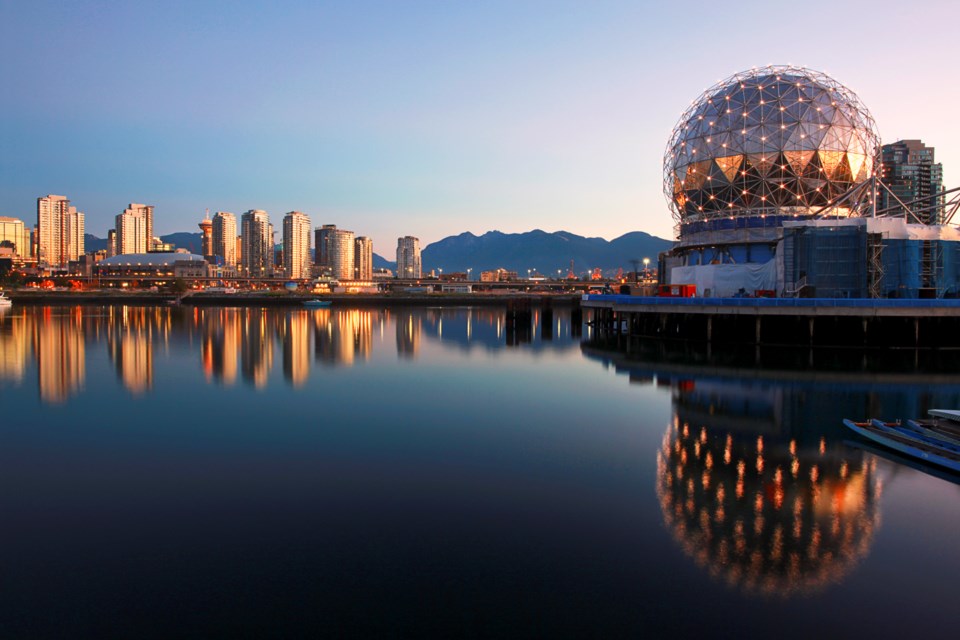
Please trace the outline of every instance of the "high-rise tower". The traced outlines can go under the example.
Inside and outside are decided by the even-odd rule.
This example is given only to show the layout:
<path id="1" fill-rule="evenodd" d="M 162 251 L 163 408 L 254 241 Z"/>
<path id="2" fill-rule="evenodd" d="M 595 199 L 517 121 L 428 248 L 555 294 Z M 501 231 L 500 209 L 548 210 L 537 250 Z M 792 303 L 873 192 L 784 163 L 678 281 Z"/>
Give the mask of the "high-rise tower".
<path id="1" fill-rule="evenodd" d="M 372 241 L 369 237 L 361 236 L 355 239 L 355 250 L 354 263 L 355 279 L 363 281 L 370 281 L 373 277 L 373 264 L 372 260 L 373 252 L 373 246 Z"/>
<path id="2" fill-rule="evenodd" d="M 315 244 L 316 262 L 320 272 L 338 279 L 351 280 L 354 276 L 354 232 L 340 229 L 330 223 L 315 230 Z"/>
<path id="3" fill-rule="evenodd" d="M 116 216 L 115 224 L 116 234 L 116 248 L 117 254 L 147 253 L 150 249 L 152 239 L 153 219 L 153 206 L 131 203 L 126 210 Z"/>
<path id="4" fill-rule="evenodd" d="M 50 195 L 38 198 L 37 219 L 38 264 L 43 266 L 58 267 L 66 266 L 70 260 L 77 260 L 84 252 L 84 214 L 76 210 L 65 196 Z"/>
<path id="5" fill-rule="evenodd" d="M 298 279 L 309 278 L 311 274 L 310 243 L 310 218 L 301 212 L 295 211 L 287 213 L 283 220 L 283 262 L 285 278 Z"/>
<path id="6" fill-rule="evenodd" d="M 201 230 L 202 236 L 202 255 L 206 258 L 212 257 L 214 255 L 212 237 L 212 222 L 209 217 L 209 211 L 207 210 L 205 217 L 198 225 Z"/>
<path id="7" fill-rule="evenodd" d="M 927 146 L 920 140 L 901 140 L 896 142 L 882 146 L 881 154 L 882 164 L 880 174 L 881 181 L 891 190 L 896 197 L 884 190 L 879 191 L 879 210 L 899 207 L 917 200 L 923 200 L 913 205 L 909 209 L 922 212 L 922 222 L 932 224 L 943 224 L 944 196 L 934 197 L 943 190 L 942 184 L 943 178 L 942 164 L 935 162 L 934 147 Z"/>
<path id="8" fill-rule="evenodd" d="M 407 279 L 422 278 L 421 252 L 418 238 L 410 236 L 398 238 L 398 244 L 396 253 L 397 263 L 397 270 L 396 277 Z"/>
<path id="9" fill-rule="evenodd" d="M 216 212 L 212 222 L 212 255 L 222 258 L 224 266 L 236 266 L 238 261 L 237 254 L 237 232 L 236 217 L 231 212 Z"/>
<path id="10" fill-rule="evenodd" d="M 241 263 L 244 273 L 250 277 L 268 277 L 273 275 L 273 255 L 274 251 L 272 226 L 269 221 L 269 217 L 266 211 L 260 210 L 249 210 L 241 216 L 242 258 Z"/>

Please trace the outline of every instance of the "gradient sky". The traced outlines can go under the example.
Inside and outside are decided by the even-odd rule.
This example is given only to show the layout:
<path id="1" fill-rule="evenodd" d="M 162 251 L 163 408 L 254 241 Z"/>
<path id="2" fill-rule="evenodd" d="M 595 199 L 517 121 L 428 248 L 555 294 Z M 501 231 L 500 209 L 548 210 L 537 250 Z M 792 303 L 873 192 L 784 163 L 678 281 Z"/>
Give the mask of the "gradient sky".
<path id="1" fill-rule="evenodd" d="M 364 2 L 142 2 L 0 1 L 0 213 L 36 222 L 36 197 L 50 193 L 65 195 L 86 215 L 87 232 L 102 237 L 128 202 L 154 204 L 157 234 L 193 230 L 205 211 L 266 209 L 278 230 L 285 211 L 307 212 L 314 225 L 331 223 L 373 238 L 376 253 L 392 256 L 398 235 L 418 235 L 424 245 L 458 232 L 558 230 L 611 239 L 634 229 L 673 238 L 672 222 L 662 191 L 662 155 L 668 137 L 682 112 L 705 88 L 737 71 L 764 64 L 799 64 L 824 71 L 856 92 L 874 115 L 884 142 L 915 137 L 935 146 L 948 186 L 960 184 L 960 129 L 957 123 L 960 8 L 951 0 L 889 4 L 875 1 L 779 3 L 747 1 L 733 3 L 559 2 Z"/>

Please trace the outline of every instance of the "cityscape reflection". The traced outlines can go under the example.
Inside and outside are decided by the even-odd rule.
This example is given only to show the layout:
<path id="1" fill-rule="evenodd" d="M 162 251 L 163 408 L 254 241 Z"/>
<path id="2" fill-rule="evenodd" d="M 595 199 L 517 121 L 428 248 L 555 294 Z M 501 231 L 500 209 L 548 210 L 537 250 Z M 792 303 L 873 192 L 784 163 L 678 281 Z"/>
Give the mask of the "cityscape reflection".
<path id="1" fill-rule="evenodd" d="M 205 382 L 230 387 L 239 380 L 260 390 L 267 386 L 275 374 L 275 358 L 281 358 L 283 381 L 296 389 L 309 381 L 312 363 L 324 367 L 349 367 L 370 361 L 376 351 L 383 356 L 392 351 L 397 360 L 416 360 L 426 340 L 445 348 L 498 350 L 508 346 L 572 348 L 577 344 L 569 310 L 535 314 L 519 320 L 530 324 L 520 345 L 506 330 L 508 311 L 502 308 L 410 308 L 370 309 L 234 308 L 117 306 L 107 307 L 23 307 L 0 314 L 0 385 L 21 385 L 35 368 L 41 402 L 62 403 L 83 390 L 87 374 L 87 360 L 91 353 L 106 353 L 121 386 L 134 397 L 153 392 L 155 383 L 154 370 L 157 357 L 169 357 L 169 350 L 196 351 Z M 388 336 L 393 336 L 395 345 L 388 344 Z"/>

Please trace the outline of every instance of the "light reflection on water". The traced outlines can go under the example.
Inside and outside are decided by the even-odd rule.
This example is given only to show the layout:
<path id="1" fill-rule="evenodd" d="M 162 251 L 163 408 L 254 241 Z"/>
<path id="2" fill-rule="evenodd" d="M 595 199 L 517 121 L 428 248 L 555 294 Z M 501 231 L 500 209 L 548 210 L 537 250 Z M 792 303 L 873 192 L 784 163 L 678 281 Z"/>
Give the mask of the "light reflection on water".
<path id="1" fill-rule="evenodd" d="M 62 403 L 82 391 L 86 380 L 86 349 L 104 347 L 124 388 L 134 395 L 148 393 L 154 385 L 154 351 L 167 349 L 171 343 L 200 342 L 200 363 L 206 380 L 229 386 L 241 380 L 257 388 L 265 387 L 274 371 L 275 358 L 282 363 L 283 380 L 297 388 L 305 385 L 312 367 L 352 366 L 370 361 L 376 343 L 379 349 L 389 348 L 388 337 L 393 337 L 397 359 L 416 360 L 426 339 L 449 347 L 495 349 L 511 346 L 538 348 L 549 342 L 557 349 L 574 345 L 569 315 L 535 309 L 528 331 L 509 331 L 504 309 L 399 309 L 369 310 L 349 309 L 285 310 L 228 308 L 113 307 L 21 308 L 0 316 L 0 383 L 21 384 L 30 363 L 36 367 L 40 399 L 49 403 Z"/>
<path id="2" fill-rule="evenodd" d="M 548 635 L 689 635 L 703 631 L 702 621 L 744 637 L 807 637 L 823 634 L 823 617 L 832 611 L 830 635 L 920 633 L 935 637 L 948 625 L 959 558 L 950 532 L 960 528 L 959 487 L 849 446 L 841 417 L 916 417 L 937 406 L 960 406 L 960 381 L 951 375 L 764 371 L 640 360 L 584 344 L 568 310 L 534 311 L 529 321 L 513 322 L 503 309 L 268 309 L 75 307 L 12 309 L 0 316 L 0 501 L 5 543 L 0 550 L 0 623 L 15 636 L 103 635 L 112 630 L 170 635 Z M 926 616 L 908 623 L 868 614 L 910 604 L 922 592 Z"/>

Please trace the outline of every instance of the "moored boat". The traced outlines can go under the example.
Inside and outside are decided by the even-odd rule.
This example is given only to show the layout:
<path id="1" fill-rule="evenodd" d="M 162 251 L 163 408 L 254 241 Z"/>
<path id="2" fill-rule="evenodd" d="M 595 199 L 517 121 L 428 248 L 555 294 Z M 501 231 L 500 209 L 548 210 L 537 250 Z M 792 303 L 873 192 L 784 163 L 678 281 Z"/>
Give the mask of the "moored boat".
<path id="1" fill-rule="evenodd" d="M 960 410 L 932 409 L 928 411 L 931 416 L 948 420 L 960 424 Z"/>
<path id="2" fill-rule="evenodd" d="M 323 308 L 330 307 L 333 302 L 329 300 L 311 299 L 303 302 L 303 305 L 308 308 Z"/>
<path id="3" fill-rule="evenodd" d="M 960 425 L 953 427 L 949 424 L 945 424 L 941 421 L 907 420 L 906 425 L 912 429 L 929 437 L 936 438 L 955 445 L 960 446 Z"/>
<path id="4" fill-rule="evenodd" d="M 12 300 L 6 296 L 5 292 L 0 291 L 0 307 L 6 307 L 12 305 Z"/>
<path id="5" fill-rule="evenodd" d="M 875 427 L 887 433 L 893 433 L 928 445 L 945 449 L 954 453 L 960 454 L 960 444 L 945 439 L 935 432 L 929 430 L 923 431 L 908 424 L 904 424 L 900 422 L 885 422 L 877 419 L 873 419 L 869 422 Z"/>
<path id="6" fill-rule="evenodd" d="M 888 425 L 897 423 L 882 423 L 888 428 L 882 428 L 869 421 L 861 422 L 844 419 L 843 424 L 858 434 L 866 438 L 906 455 L 931 464 L 935 464 L 960 474 L 960 454 L 949 449 L 926 442 L 920 439 L 911 438 Z"/>

